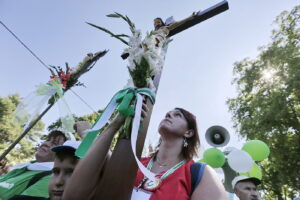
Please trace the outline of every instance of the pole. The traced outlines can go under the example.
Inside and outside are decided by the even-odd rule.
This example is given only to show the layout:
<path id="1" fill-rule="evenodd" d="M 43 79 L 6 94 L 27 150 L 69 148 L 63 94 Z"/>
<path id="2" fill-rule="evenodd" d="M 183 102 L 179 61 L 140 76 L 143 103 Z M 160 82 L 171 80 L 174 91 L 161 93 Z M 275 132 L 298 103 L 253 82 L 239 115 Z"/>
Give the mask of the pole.
<path id="1" fill-rule="evenodd" d="M 209 8 L 202 11 L 200 11 L 193 16 L 188 19 L 190 20 L 184 21 L 186 22 L 178 26 L 171 30 L 170 29 L 170 34 L 169 32 L 168 37 L 170 37 L 189 28 L 193 26 L 217 15 L 229 9 L 228 2 L 225 0 L 221 2 L 220 2 L 213 6 Z"/>
<path id="2" fill-rule="evenodd" d="M 55 103 L 51 103 L 36 119 L 29 124 L 29 125 L 15 141 L 9 146 L 1 156 L 0 158 L 0 162 L 15 146 L 15 145 L 19 143 L 19 142 L 31 129 L 49 110 L 54 104 Z"/>

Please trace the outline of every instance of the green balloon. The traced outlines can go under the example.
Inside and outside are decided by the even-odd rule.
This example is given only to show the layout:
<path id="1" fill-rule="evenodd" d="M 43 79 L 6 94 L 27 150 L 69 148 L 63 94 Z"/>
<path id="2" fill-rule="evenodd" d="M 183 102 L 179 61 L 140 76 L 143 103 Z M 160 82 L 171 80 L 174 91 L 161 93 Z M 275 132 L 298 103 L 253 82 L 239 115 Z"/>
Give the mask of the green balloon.
<path id="1" fill-rule="evenodd" d="M 218 149 L 214 148 L 210 148 L 205 151 L 203 157 L 204 162 L 208 164 L 212 167 L 214 168 L 218 168 L 223 166 L 225 162 L 225 157 L 223 152 Z"/>
<path id="2" fill-rule="evenodd" d="M 247 142 L 246 142 L 242 148 L 242 150 L 246 151 L 250 156 L 251 154 L 252 159 L 256 161 L 260 161 L 268 157 L 270 152 L 270 150 L 266 143 L 263 142 L 259 140 L 251 140 Z"/>
<path id="3" fill-rule="evenodd" d="M 241 173 L 239 174 L 244 175 L 248 177 L 253 177 L 257 178 L 261 180 L 262 178 L 262 172 L 260 167 L 255 163 L 254 163 L 252 167 L 248 173 Z"/>

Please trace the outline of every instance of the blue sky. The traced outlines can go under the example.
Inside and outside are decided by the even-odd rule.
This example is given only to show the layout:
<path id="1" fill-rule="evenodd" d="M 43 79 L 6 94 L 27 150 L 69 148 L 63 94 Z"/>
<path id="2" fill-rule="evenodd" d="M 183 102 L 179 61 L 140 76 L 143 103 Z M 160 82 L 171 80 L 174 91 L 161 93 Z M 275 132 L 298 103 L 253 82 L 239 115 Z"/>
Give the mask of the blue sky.
<path id="1" fill-rule="evenodd" d="M 153 29 L 153 19 L 158 16 L 165 19 L 171 16 L 178 20 L 188 17 L 194 11 L 203 10 L 219 2 L 215 0 L 190 1 L 164 0 L 142 1 L 90 0 L 86 1 L 72 0 L 53 0 L 49 1 L 31 0 L 22 1 L 16 0 L 0 0 L 0 19 L 12 30 L 46 63 L 50 65 L 63 66 L 66 61 L 71 66 L 77 65 L 87 53 L 102 50 L 109 49 L 109 53 L 99 61 L 92 70 L 80 79 L 88 88 L 77 87 L 73 90 L 80 95 L 86 102 L 96 110 L 105 107 L 114 93 L 123 88 L 128 79 L 127 62 L 122 60 L 120 56 L 125 45 L 102 32 L 89 26 L 84 22 L 90 22 L 107 28 L 117 33 L 129 33 L 129 29 L 123 21 L 105 17 L 106 14 L 117 12 L 128 15 L 138 28 L 144 33 Z M 239 141 L 232 127 L 231 116 L 225 103 L 227 99 L 236 95 L 235 87 L 231 84 L 233 63 L 246 57 L 255 58 L 258 53 L 258 47 L 269 43 L 275 17 L 284 10 L 289 10 L 296 5 L 296 1 L 268 0 L 263 1 L 255 0 L 229 0 L 229 10 L 173 37 L 174 41 L 170 44 L 150 125 L 147 142 L 153 143 L 157 137 L 157 127 L 160 121 L 167 111 L 176 107 L 183 107 L 192 112 L 197 116 L 202 143 L 208 149 L 208 145 L 204 141 L 204 133 L 211 125 L 221 125 L 228 129 L 231 134 L 232 139 L 228 146 L 242 147 L 243 141 Z M 41 83 L 46 83 L 49 79 L 49 72 L 1 26 L 0 28 L 0 54 L 1 62 L 0 85 L 0 96 L 18 93 L 24 97 L 34 90 L 35 86 Z M 66 99 L 73 113 L 78 116 L 93 112 L 71 92 L 67 92 Z M 48 125 L 59 117 L 58 108 L 54 108 L 42 120 Z"/>

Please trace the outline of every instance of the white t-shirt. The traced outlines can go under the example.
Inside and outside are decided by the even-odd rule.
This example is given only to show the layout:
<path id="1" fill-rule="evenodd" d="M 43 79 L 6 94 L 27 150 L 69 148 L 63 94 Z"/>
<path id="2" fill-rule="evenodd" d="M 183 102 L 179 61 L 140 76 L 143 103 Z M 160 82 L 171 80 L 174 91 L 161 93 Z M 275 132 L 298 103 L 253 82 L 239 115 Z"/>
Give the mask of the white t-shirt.
<path id="1" fill-rule="evenodd" d="M 137 190 L 137 189 L 135 186 L 132 192 L 131 200 L 149 200 L 151 195 L 151 192 L 141 189 L 141 188 Z"/>

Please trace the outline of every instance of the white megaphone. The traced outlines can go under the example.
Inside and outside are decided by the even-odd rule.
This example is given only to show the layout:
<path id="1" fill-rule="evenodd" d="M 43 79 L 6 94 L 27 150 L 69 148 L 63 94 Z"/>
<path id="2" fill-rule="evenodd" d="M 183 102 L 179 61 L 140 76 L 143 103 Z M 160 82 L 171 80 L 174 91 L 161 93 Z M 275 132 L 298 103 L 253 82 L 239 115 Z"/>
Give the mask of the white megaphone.
<path id="1" fill-rule="evenodd" d="M 208 144 L 214 147 L 222 147 L 228 144 L 229 140 L 230 140 L 230 136 L 228 132 L 224 127 L 215 125 L 217 126 L 213 126 L 208 129 L 207 130 L 205 134 L 206 142 L 207 140 Z"/>

